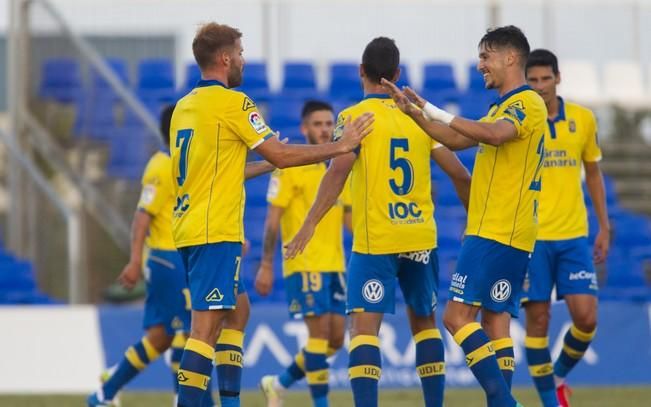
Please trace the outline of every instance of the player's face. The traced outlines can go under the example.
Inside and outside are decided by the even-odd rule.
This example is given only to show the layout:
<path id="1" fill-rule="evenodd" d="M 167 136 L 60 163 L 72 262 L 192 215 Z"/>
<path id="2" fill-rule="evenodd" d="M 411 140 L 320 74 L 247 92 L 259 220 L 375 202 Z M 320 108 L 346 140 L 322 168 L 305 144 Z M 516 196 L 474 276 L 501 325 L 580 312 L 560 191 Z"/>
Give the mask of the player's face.
<path id="1" fill-rule="evenodd" d="M 243 48 L 240 39 L 237 39 L 234 46 L 231 54 L 230 63 L 228 74 L 228 84 L 230 88 L 232 88 L 240 86 L 242 82 L 243 70 L 245 61 L 243 55 Z"/>
<path id="2" fill-rule="evenodd" d="M 507 53 L 505 50 L 495 49 L 487 49 L 483 43 L 479 50 L 479 63 L 477 68 L 483 75 L 486 89 L 492 89 L 499 88 L 503 82 L 505 74 Z"/>
<path id="3" fill-rule="evenodd" d="M 332 112 L 328 110 L 320 110 L 313 112 L 306 117 L 301 126 L 301 130 L 310 144 L 322 144 L 331 141 L 334 129 L 334 116 Z"/>
<path id="4" fill-rule="evenodd" d="M 548 104 L 557 96 L 556 87 L 560 82 L 560 76 L 555 74 L 551 66 L 534 66 L 527 69 L 526 74 L 526 78 L 529 86 L 534 90 L 542 97 L 546 104 Z"/>

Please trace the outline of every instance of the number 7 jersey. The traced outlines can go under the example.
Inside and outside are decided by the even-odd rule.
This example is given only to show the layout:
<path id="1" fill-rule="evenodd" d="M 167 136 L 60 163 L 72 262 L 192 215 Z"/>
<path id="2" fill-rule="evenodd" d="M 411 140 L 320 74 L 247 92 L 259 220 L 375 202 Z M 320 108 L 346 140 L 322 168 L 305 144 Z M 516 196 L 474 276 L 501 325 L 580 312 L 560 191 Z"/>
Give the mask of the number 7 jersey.
<path id="1" fill-rule="evenodd" d="M 526 85 L 505 94 L 490 108 L 488 114 L 480 121 L 489 123 L 505 119 L 515 125 L 517 132 L 516 138 L 496 147 L 480 142 L 472 174 L 468 221 L 466 234 L 483 237 L 525 251 L 532 252 L 536 240 L 538 227 L 537 221 L 538 197 L 543 182 L 541 172 L 544 161 L 544 135 L 547 130 L 547 111 L 543 99 Z"/>
<path id="2" fill-rule="evenodd" d="M 254 103 L 243 93 L 228 89 L 218 81 L 201 80 L 195 88 L 178 102 L 173 114 L 170 131 L 170 148 L 174 181 L 176 188 L 176 203 L 173 213 L 173 234 L 177 248 L 223 242 L 244 242 L 243 219 L 245 198 L 244 189 L 244 172 L 248 149 L 254 149 L 273 134 L 263 120 Z"/>
<path id="3" fill-rule="evenodd" d="M 349 115 L 354 119 L 365 112 L 373 112 L 375 119 L 372 132 L 364 139 L 356 152 L 357 158 L 352 169 L 351 186 L 353 229 L 353 251 L 364 254 L 391 254 L 432 249 L 436 247 L 436 227 L 433 216 L 434 208 L 431 193 L 430 156 L 432 148 L 438 145 L 414 122 L 399 110 L 391 98 L 386 95 L 367 95 L 363 101 L 340 112 L 335 133 L 335 139 L 340 136 L 345 118 Z"/>

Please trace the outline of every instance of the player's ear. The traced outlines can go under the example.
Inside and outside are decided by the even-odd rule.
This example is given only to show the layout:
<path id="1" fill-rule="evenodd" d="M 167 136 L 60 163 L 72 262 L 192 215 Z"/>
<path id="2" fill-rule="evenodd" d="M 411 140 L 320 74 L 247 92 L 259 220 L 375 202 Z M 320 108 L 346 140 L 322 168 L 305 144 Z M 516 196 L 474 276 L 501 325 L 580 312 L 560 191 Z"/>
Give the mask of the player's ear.
<path id="1" fill-rule="evenodd" d="M 366 75 L 364 69 L 363 64 L 360 64 L 359 67 L 359 74 L 360 78 L 364 78 Z"/>
<path id="2" fill-rule="evenodd" d="M 399 67 L 398 66 L 392 79 L 393 84 L 394 83 L 397 83 L 401 75 L 401 68 Z"/>
<path id="3" fill-rule="evenodd" d="M 555 76 L 555 84 L 558 85 L 561 83 L 561 74 L 559 71 Z"/>

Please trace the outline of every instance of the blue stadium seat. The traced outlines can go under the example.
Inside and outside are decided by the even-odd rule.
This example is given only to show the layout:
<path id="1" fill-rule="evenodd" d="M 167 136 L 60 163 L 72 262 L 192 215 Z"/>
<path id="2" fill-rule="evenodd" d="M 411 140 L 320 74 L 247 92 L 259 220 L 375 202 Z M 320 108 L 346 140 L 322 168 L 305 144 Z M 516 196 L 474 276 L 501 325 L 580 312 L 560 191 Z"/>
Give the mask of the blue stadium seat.
<path id="1" fill-rule="evenodd" d="M 457 103 L 460 93 L 455 79 L 452 65 L 448 63 L 439 63 L 437 64 L 427 64 L 424 68 L 424 80 L 422 92 L 427 100 L 440 106 L 444 106 L 450 103 Z"/>
<path id="2" fill-rule="evenodd" d="M 270 176 L 267 174 L 261 176 L 250 179 L 245 182 L 247 202 L 248 207 L 266 207 L 266 197 Z"/>
<path id="3" fill-rule="evenodd" d="M 283 84 L 281 92 L 281 97 L 302 100 L 318 98 L 318 93 L 316 85 L 315 73 L 313 65 L 310 63 L 303 63 L 295 62 L 293 63 L 287 63 L 284 65 L 283 76 Z"/>
<path id="4" fill-rule="evenodd" d="M 115 133 L 111 140 L 109 159 L 107 167 L 107 172 L 113 176 L 133 180 L 138 180 L 141 176 L 147 161 L 160 145 L 159 141 L 154 138 L 145 130 L 144 126 L 126 126 L 115 130 Z"/>
<path id="5" fill-rule="evenodd" d="M 298 128 L 301 122 L 301 113 L 303 106 L 303 102 L 293 99 L 281 99 L 277 100 L 273 100 L 269 105 L 269 123 L 273 129 L 280 128 L 286 128 L 291 127 Z"/>
<path id="6" fill-rule="evenodd" d="M 162 103 L 174 103 L 176 98 L 173 63 L 170 59 L 162 58 L 153 58 L 151 59 L 145 59 L 140 62 L 138 66 L 137 93 L 142 99 L 148 102 L 155 101 Z"/>
<path id="7" fill-rule="evenodd" d="M 85 123 L 82 125 L 83 133 L 88 135 L 93 139 L 100 141 L 109 141 L 114 135 L 115 130 L 117 127 L 115 111 L 115 104 L 113 100 L 100 98 L 88 102 L 93 104 L 88 106 Z"/>
<path id="8" fill-rule="evenodd" d="M 39 96 L 45 99 L 68 104 L 73 103 L 80 104 L 83 97 L 83 85 L 78 61 L 71 58 L 53 58 L 45 61 L 42 66 L 42 71 L 39 92 Z"/>
<path id="9" fill-rule="evenodd" d="M 255 103 L 267 103 L 271 98 L 271 93 L 268 80 L 266 63 L 247 63 L 244 69 L 242 85 L 238 89 L 247 94 Z"/>
<path id="10" fill-rule="evenodd" d="M 109 83 L 95 68 L 91 68 L 91 85 L 90 94 L 93 99 L 98 98 L 104 100 L 109 100 L 113 101 L 119 98 Z M 129 75 L 127 62 L 123 59 L 119 58 L 107 58 L 106 63 L 113 72 L 124 85 L 129 85 Z"/>
<path id="11" fill-rule="evenodd" d="M 185 78 L 184 83 L 179 93 L 179 98 L 183 97 L 188 93 L 194 88 L 201 78 L 201 73 L 199 68 L 197 64 L 192 62 L 186 65 L 185 74 Z"/>
<path id="12" fill-rule="evenodd" d="M 488 111 L 490 106 L 495 102 L 498 95 L 494 92 L 481 91 L 477 92 L 473 91 L 469 91 L 462 94 L 459 99 L 459 109 L 461 117 L 477 120 L 483 117 Z"/>
<path id="13" fill-rule="evenodd" d="M 477 64 L 474 63 L 468 66 L 468 83 L 467 90 L 472 91 L 482 91 L 486 90 L 485 86 L 485 82 L 483 78 L 483 74 L 477 70 Z"/>
<path id="14" fill-rule="evenodd" d="M 359 64 L 351 63 L 333 63 L 330 67 L 330 75 L 329 98 L 341 101 L 345 100 L 352 101 L 358 101 L 362 99 L 363 95 L 359 73 Z"/>

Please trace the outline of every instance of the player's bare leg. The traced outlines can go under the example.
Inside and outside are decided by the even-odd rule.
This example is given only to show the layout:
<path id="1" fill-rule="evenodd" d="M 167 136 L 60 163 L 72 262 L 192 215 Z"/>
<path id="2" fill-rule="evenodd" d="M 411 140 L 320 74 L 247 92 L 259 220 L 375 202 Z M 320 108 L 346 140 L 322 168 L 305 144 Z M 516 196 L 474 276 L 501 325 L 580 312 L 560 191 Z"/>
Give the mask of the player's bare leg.
<path id="1" fill-rule="evenodd" d="M 455 340 L 463 349 L 466 356 L 466 362 L 486 393 L 488 406 L 515 406 L 517 403 L 510 393 L 510 389 L 499 368 L 493 344 L 480 324 L 475 321 L 480 308 L 475 306 L 449 300 L 444 313 L 444 324 Z M 488 330 L 496 339 L 505 333 L 508 337 L 508 324 L 511 317 L 506 313 L 495 313 L 482 309 L 482 321 L 488 328 Z"/>
<path id="2" fill-rule="evenodd" d="M 412 333 L 416 347 L 416 368 L 421 381 L 422 389 L 426 407 L 439 407 L 443 405 L 444 386 L 445 380 L 444 357 L 444 351 L 441 334 L 436 326 L 434 313 L 427 316 L 420 316 L 413 312 L 410 306 L 407 312 Z"/>

